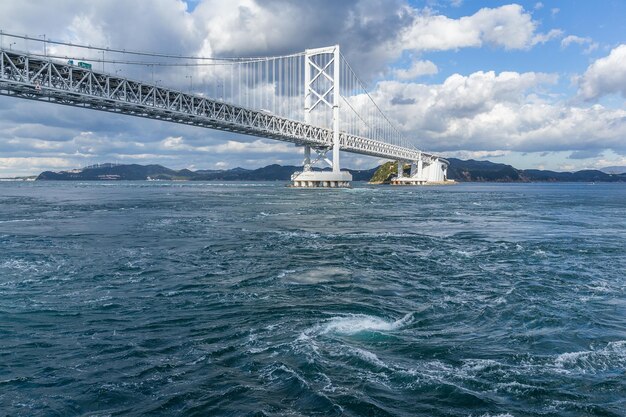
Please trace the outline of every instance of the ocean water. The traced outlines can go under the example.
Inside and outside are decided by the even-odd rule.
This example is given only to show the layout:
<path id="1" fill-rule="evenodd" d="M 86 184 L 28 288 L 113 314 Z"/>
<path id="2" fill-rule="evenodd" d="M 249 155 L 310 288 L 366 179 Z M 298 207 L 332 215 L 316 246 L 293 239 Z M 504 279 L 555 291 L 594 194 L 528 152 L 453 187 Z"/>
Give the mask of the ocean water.
<path id="1" fill-rule="evenodd" d="M 170 183 L 166 182 L 44 183 L 0 183 L 0 416 L 328 416 L 626 416 L 626 186 L 619 184 L 462 184 L 448 187 L 398 188 L 358 184 L 350 190 L 302 190 L 286 188 L 283 183 Z"/>

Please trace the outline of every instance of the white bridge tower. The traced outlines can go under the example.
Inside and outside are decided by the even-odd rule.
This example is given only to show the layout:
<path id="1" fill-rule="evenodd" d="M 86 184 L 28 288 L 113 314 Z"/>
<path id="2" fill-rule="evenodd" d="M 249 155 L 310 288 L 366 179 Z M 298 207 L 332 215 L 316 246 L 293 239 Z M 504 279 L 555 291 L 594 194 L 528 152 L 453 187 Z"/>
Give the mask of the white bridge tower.
<path id="1" fill-rule="evenodd" d="M 318 123 L 325 124 L 333 133 L 332 147 L 313 147 L 305 144 L 304 151 L 303 172 L 297 172 L 292 175 L 293 187 L 348 187 L 352 179 L 352 175 L 348 172 L 340 170 L 340 62 L 341 58 L 339 44 L 331 47 L 306 50 L 304 68 L 304 119 L 307 124 Z M 332 171 L 313 171 L 312 166 L 321 159 L 332 167 Z M 312 148 L 317 155 L 315 159 L 311 161 L 311 152 Z M 325 155 L 332 149 L 332 161 Z"/>

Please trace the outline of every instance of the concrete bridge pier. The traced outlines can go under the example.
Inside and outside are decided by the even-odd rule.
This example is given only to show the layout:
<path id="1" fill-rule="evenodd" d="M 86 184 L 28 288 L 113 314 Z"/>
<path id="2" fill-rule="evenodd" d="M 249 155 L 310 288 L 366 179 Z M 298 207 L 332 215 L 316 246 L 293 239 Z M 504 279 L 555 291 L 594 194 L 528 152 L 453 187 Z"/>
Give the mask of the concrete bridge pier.
<path id="1" fill-rule="evenodd" d="M 410 167 L 410 173 L 408 177 L 404 177 L 404 161 L 398 161 L 397 176 L 391 180 L 391 185 L 421 185 L 426 182 L 421 179 L 421 160 L 417 161 L 418 162 L 412 161 Z"/>
<path id="2" fill-rule="evenodd" d="M 319 156 L 313 161 L 311 161 L 311 147 L 305 145 L 303 167 L 303 171 L 294 173 L 291 178 L 293 187 L 302 188 L 345 188 L 349 187 L 352 180 L 352 175 L 348 172 L 338 170 L 338 164 L 326 158 L 326 154 L 330 149 L 314 149 Z M 334 169 L 331 171 L 313 171 L 312 166 L 321 159 L 328 163 Z"/>
<path id="3" fill-rule="evenodd" d="M 424 166 L 424 161 L 421 157 L 416 161 L 411 161 L 410 177 L 404 177 L 403 171 L 399 166 L 403 163 L 399 163 L 398 171 L 398 175 L 390 181 L 392 185 L 420 185 L 443 184 L 449 184 L 454 182 L 447 179 L 447 161 L 437 158 L 426 158 L 426 166 Z"/>
<path id="4" fill-rule="evenodd" d="M 333 172 L 323 171 L 309 171 L 307 172 L 297 172 L 292 175 L 292 186 L 298 188 L 349 188 L 352 180 L 352 175 L 348 172 L 340 172 L 338 175 Z"/>

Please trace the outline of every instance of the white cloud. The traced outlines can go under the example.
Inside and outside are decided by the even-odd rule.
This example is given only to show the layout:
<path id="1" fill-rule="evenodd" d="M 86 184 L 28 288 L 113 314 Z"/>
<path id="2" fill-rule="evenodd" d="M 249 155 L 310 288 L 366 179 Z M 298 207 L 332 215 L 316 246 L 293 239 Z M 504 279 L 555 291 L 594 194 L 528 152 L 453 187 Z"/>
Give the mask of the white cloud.
<path id="1" fill-rule="evenodd" d="M 202 48 L 208 48 L 208 52 L 218 55 L 267 55 L 298 52 L 307 48 L 333 45 L 338 43 L 349 48 L 344 48 L 343 53 L 350 61 L 369 75 L 384 69 L 388 60 L 397 57 L 401 51 L 396 48 L 399 31 L 411 22 L 410 8 L 401 0 L 351 0 L 347 1 L 321 0 L 313 2 L 295 2 L 276 0 L 205 0 L 197 6 L 193 14 L 197 31 L 206 38 Z"/>
<path id="2" fill-rule="evenodd" d="M 473 15 L 454 19 L 442 15 L 416 14 L 412 26 L 405 31 L 403 38 L 404 48 L 420 51 L 437 50 L 449 50 L 470 47 L 480 47 L 486 44 L 502 47 L 506 49 L 526 49 L 536 44 L 541 43 L 560 35 L 560 30 L 554 30 L 545 35 L 536 33 L 538 23 L 532 20 L 532 16 L 519 5 L 513 4 L 494 8 L 483 8 Z"/>
<path id="3" fill-rule="evenodd" d="M 626 44 L 622 44 L 612 50 L 608 56 L 598 59 L 589 66 L 584 74 L 578 79 L 579 87 L 579 97 L 588 100 L 592 100 L 608 94 L 619 93 L 626 98 Z"/>
<path id="4" fill-rule="evenodd" d="M 61 158 L 39 157 L 12 157 L 8 158 L 0 158 L 0 165 L 7 168 L 16 167 L 40 167 L 54 165 L 52 166 L 62 167 L 67 166 L 69 161 L 66 159 Z"/>
<path id="5" fill-rule="evenodd" d="M 566 48 L 573 44 L 577 44 L 581 46 L 586 46 L 584 52 L 589 53 L 595 50 L 599 47 L 599 44 L 593 41 L 593 39 L 589 37 L 581 37 L 574 35 L 570 35 L 562 39 L 561 43 L 561 47 Z"/>
<path id="6" fill-rule="evenodd" d="M 398 58 L 404 50 L 442 50 L 481 46 L 487 44 L 512 49 L 525 49 L 559 35 L 554 29 L 546 34 L 537 32 L 538 23 L 521 6 L 513 4 L 495 8 L 483 8 L 473 15 L 454 19 L 412 7 L 403 0 L 318 0 L 314 2 L 291 2 L 280 0 L 203 0 L 190 12 L 183 0 L 152 0 L 149 8 L 141 1 L 112 0 L 97 2 L 40 0 L 36 7 L 28 2 L 0 2 L 0 26 L 7 32 L 28 33 L 35 27 L 50 38 L 82 43 L 137 50 L 208 56 L 225 55 L 271 55 L 301 51 L 307 48 L 339 43 L 344 46 L 343 52 L 362 78 L 371 78 L 384 70 L 388 62 Z M 182 88 L 189 84 L 179 74 L 160 68 L 154 79 L 162 79 L 162 84 Z M 77 53 L 76 48 L 51 46 L 49 50 L 63 54 Z M 130 68 L 123 68 L 123 75 L 130 77 L 142 75 Z M 197 76 L 210 76 L 207 69 Z M 93 53 L 91 58 L 98 58 L 100 53 Z"/>
<path id="7" fill-rule="evenodd" d="M 457 74 L 448 77 L 442 84 L 432 85 L 391 81 L 381 82 L 373 94 L 389 116 L 410 136 L 420 139 L 416 144 L 423 149 L 438 151 L 465 149 L 471 151 L 518 151 L 522 152 L 595 149 L 626 149 L 623 139 L 626 135 L 626 110 L 612 109 L 599 105 L 588 107 L 573 107 L 567 102 L 555 101 L 547 94 L 541 95 L 542 90 L 555 83 L 559 78 L 553 74 L 504 72 L 499 74 L 492 72 L 478 72 L 465 76 Z"/>
<path id="8" fill-rule="evenodd" d="M 453 157 L 461 159 L 483 159 L 500 158 L 511 154 L 511 151 L 507 150 L 480 151 L 469 151 L 463 150 L 461 151 L 445 152 L 443 157 Z"/>
<path id="9" fill-rule="evenodd" d="M 537 2 L 534 6 L 535 11 L 536 10 L 539 10 L 543 8 L 544 6 L 545 5 L 541 2 Z"/>
<path id="10" fill-rule="evenodd" d="M 561 46 L 565 48 L 572 44 L 572 43 L 581 44 L 591 43 L 592 39 L 587 37 L 585 38 L 574 35 L 570 35 L 564 38 L 563 38 L 561 42 Z"/>
<path id="11" fill-rule="evenodd" d="M 0 177 L 5 177 L 25 175 L 31 175 L 46 170 L 54 169 L 57 170 L 73 168 L 71 159 L 52 157 L 0 157 Z"/>
<path id="12" fill-rule="evenodd" d="M 433 75 L 438 73 L 438 69 L 436 65 L 431 61 L 427 60 L 415 60 L 408 69 L 398 69 L 394 71 L 394 76 L 401 80 L 412 80 L 425 75 Z"/>
<path id="13" fill-rule="evenodd" d="M 253 153 L 280 153 L 293 151 L 293 145 L 282 142 L 270 141 L 259 139 L 249 142 L 229 140 L 223 143 L 212 145 L 206 145 L 196 146 L 186 142 L 184 138 L 180 136 L 178 137 L 168 137 L 160 142 L 159 148 L 168 151 L 181 151 L 197 153 L 198 152 L 222 154 Z"/>
<path id="14" fill-rule="evenodd" d="M 549 41 L 560 37 L 563 35 L 563 31 L 559 29 L 553 29 L 546 33 L 541 33 L 537 34 L 533 37 L 531 41 L 531 45 L 543 44 Z"/>
<path id="15" fill-rule="evenodd" d="M 217 145 L 195 148 L 205 152 L 212 152 L 220 154 L 237 153 L 247 154 L 254 153 L 267 153 L 272 154 L 294 152 L 294 146 L 283 142 L 281 142 L 258 139 L 252 142 L 229 141 Z"/>
<path id="16" fill-rule="evenodd" d="M 109 155 L 117 160 L 145 160 L 143 161 L 150 160 L 167 159 L 171 159 L 171 156 L 161 154 L 153 153 L 134 153 L 130 154 L 120 153 L 113 153 Z"/>
<path id="17" fill-rule="evenodd" d="M 184 139 L 180 136 L 176 137 L 168 137 L 162 141 L 161 142 L 161 147 L 166 149 L 177 150 L 188 149 L 188 145 L 184 144 Z"/>
<path id="18" fill-rule="evenodd" d="M 626 166 L 626 156 L 622 156 L 613 154 L 608 157 L 604 155 L 598 159 L 593 162 L 593 168 L 603 168 L 613 166 Z"/>

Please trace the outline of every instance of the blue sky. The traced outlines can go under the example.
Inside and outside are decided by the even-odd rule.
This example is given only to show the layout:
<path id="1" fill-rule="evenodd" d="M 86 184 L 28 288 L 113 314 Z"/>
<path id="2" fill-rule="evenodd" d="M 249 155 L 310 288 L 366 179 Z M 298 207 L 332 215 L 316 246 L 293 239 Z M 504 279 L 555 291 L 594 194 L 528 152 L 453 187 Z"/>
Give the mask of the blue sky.
<path id="1" fill-rule="evenodd" d="M 564 49 L 558 40 L 537 45 L 531 49 L 510 50 L 489 46 L 481 48 L 468 48 L 424 54 L 427 58 L 437 62 L 441 72 L 431 80 L 439 83 L 452 73 L 457 72 L 465 74 L 487 69 L 498 71 L 541 72 L 569 74 L 583 73 L 592 61 L 605 55 L 614 47 L 625 41 L 626 27 L 624 20 L 626 13 L 626 2 L 610 0 L 598 2 L 591 1 L 571 0 L 570 1 L 514 2 L 524 7 L 538 23 L 540 30 L 547 32 L 554 29 L 564 31 L 564 36 L 573 35 L 590 39 L 598 44 L 598 48 L 586 54 L 582 52 L 589 46 L 574 44 Z M 448 2 L 440 2 L 443 6 L 432 6 L 447 16 L 453 18 L 459 18 L 472 15 L 482 8 L 487 7 L 497 8 L 512 3 L 503 1 L 464 1 L 456 8 Z M 423 6 L 424 2 L 410 2 L 417 7 Z M 566 79 L 562 87 L 570 87 Z M 542 5 L 537 9 L 538 4 Z"/>
<path id="2" fill-rule="evenodd" d="M 372 95 L 392 120 L 421 148 L 453 157 L 481 159 L 510 163 L 517 167 L 573 170 L 626 164 L 626 2 L 611 0 L 596 2 L 578 0 L 529 2 L 449 0 L 410 1 L 402 0 L 320 0 L 304 2 L 281 0 L 149 0 L 125 1 L 34 0 L 0 3 L 0 31 L 38 35 L 45 32 L 49 38 L 131 49 L 204 55 L 268 55 L 288 53 L 338 43 L 356 71 L 368 82 Z M 302 151 L 288 144 L 177 125 L 0 97 L 0 176 L 33 174 L 45 169 L 66 169 L 98 162 L 158 163 L 175 168 L 204 169 L 263 166 L 271 163 L 300 164 Z M 345 166 L 367 168 L 382 162 L 374 158 L 345 155 Z M 183 88 L 188 82 L 179 72 L 157 74 L 170 87 Z M 194 73 L 194 83 L 200 84 L 207 74 Z M 135 75 L 149 78 L 145 71 Z M 14 47 L 34 48 L 33 44 Z"/>

